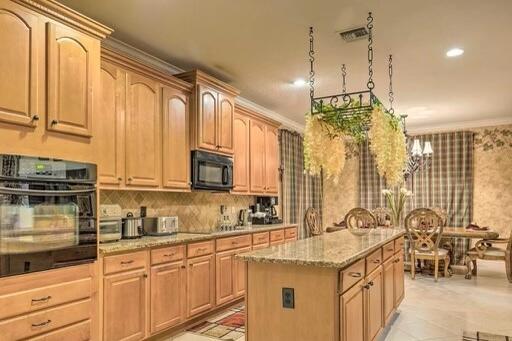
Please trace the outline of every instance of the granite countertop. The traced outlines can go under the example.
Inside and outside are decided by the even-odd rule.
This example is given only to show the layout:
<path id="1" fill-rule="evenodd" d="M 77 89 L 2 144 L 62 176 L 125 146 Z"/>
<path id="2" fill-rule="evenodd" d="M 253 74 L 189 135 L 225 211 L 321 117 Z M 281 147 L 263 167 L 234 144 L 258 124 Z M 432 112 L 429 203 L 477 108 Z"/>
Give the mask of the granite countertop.
<path id="1" fill-rule="evenodd" d="M 364 257 L 388 242 L 405 234 L 405 230 L 383 229 L 374 229 L 369 234 L 362 236 L 356 236 L 345 230 L 330 233 L 326 233 L 320 236 L 300 240 L 263 249 L 240 254 L 236 256 L 239 259 L 252 262 L 288 264 L 324 267 L 343 268 Z"/>
<path id="2" fill-rule="evenodd" d="M 298 224 L 273 224 L 271 225 L 254 225 L 250 228 L 245 227 L 230 231 L 217 231 L 210 233 L 180 233 L 169 236 L 145 236 L 141 238 L 133 239 L 124 239 L 117 242 L 103 243 L 99 245 L 99 253 L 104 255 L 123 252 L 134 251 L 147 248 L 170 245 L 174 245 L 200 241 L 238 235 L 258 232 L 262 232 L 280 229 L 288 227 L 296 227 Z"/>

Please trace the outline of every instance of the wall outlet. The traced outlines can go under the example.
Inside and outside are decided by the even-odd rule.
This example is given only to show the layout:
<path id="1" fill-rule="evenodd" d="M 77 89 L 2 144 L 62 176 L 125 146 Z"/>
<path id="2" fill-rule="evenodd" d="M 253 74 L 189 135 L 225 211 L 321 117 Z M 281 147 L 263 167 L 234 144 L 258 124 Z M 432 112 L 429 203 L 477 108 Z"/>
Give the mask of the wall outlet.
<path id="1" fill-rule="evenodd" d="M 282 302 L 283 308 L 292 309 L 294 309 L 295 304 L 294 303 L 294 288 L 282 288 Z"/>

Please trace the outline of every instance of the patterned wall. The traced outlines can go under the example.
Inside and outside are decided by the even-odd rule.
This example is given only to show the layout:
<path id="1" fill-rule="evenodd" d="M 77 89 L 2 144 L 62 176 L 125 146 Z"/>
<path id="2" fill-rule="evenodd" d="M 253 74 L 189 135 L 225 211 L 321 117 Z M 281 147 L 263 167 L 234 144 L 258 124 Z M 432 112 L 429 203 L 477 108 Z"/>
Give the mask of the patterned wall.
<path id="1" fill-rule="evenodd" d="M 178 215 L 179 229 L 183 232 L 209 232 L 213 231 L 217 228 L 220 215 L 220 205 L 226 205 L 230 214 L 233 223 L 236 223 L 238 211 L 243 208 L 247 208 L 255 202 L 255 198 L 251 196 L 234 195 L 223 193 L 195 192 L 187 193 L 160 192 L 139 191 L 128 191 L 102 190 L 100 193 L 100 204 L 119 204 L 123 209 L 123 215 L 131 211 L 137 216 L 139 213 L 140 206 L 147 206 L 148 216 Z"/>

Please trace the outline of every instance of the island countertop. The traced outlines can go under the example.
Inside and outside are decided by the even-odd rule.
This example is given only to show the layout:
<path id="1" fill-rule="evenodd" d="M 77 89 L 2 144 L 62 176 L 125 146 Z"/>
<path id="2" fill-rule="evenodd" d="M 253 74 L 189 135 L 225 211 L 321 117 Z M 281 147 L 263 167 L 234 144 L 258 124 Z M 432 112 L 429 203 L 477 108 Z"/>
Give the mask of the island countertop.
<path id="1" fill-rule="evenodd" d="M 404 235 L 405 230 L 387 229 L 375 229 L 363 236 L 358 236 L 354 235 L 347 230 L 343 230 L 331 233 L 325 233 L 322 235 L 268 248 L 249 252 L 237 255 L 238 259 L 250 262 L 270 263 L 289 264 L 322 267 L 337 268 L 343 268 L 364 257 L 385 244 Z"/>

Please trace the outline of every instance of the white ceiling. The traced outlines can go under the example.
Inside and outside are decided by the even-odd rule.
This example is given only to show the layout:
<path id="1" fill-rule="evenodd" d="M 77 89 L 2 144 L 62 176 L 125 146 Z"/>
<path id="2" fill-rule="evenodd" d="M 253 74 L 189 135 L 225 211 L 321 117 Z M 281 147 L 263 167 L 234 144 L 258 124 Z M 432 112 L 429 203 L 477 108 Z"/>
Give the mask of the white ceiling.
<path id="1" fill-rule="evenodd" d="M 367 63 L 366 41 L 344 43 L 335 32 L 366 23 L 367 11 L 372 10 L 375 18 L 374 44 L 375 58 L 374 65 L 377 96 L 387 104 L 387 57 L 392 52 L 394 61 L 394 86 L 397 112 L 409 114 L 408 126 L 418 130 L 436 127 L 456 127 L 471 120 L 473 125 L 512 122 L 512 47 L 510 36 L 512 32 L 512 1 L 508 0 L 344 0 L 151 0 L 108 0 L 102 1 L 80 0 L 60 0 L 65 4 L 115 29 L 114 37 L 154 55 L 183 69 L 200 68 L 230 83 L 240 89 L 244 97 L 300 123 L 309 107 L 308 87 L 296 88 L 289 83 L 298 77 L 307 78 L 309 69 L 308 59 L 308 26 L 315 26 L 317 95 L 327 95 L 340 92 L 340 65 L 346 62 L 348 69 L 348 91 L 356 91 L 366 87 Z M 455 46 L 464 48 L 466 54 L 457 58 L 446 58 L 445 51 Z"/>

